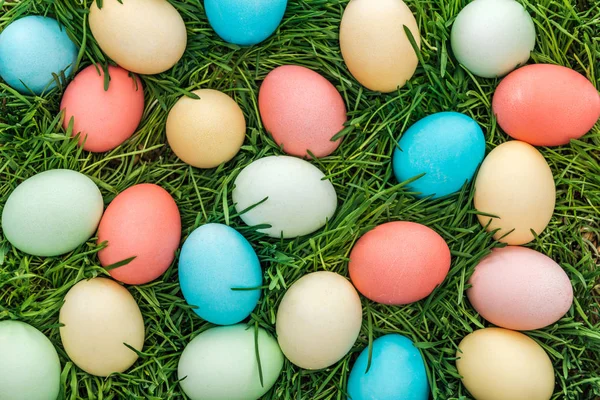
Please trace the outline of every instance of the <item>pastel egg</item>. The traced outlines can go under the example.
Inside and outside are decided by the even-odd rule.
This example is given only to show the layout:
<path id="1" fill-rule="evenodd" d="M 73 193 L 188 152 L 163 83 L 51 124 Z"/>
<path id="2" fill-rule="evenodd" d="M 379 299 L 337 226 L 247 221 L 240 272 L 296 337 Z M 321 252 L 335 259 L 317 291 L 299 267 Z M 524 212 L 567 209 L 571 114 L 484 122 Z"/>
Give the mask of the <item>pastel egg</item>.
<path id="1" fill-rule="evenodd" d="M 238 325 L 212 328 L 201 333 L 192 340 L 185 348 L 181 356 L 178 367 L 178 379 L 183 390 L 191 400 L 225 400 L 238 399 L 257 400 L 267 393 L 275 383 L 282 369 L 284 360 L 276 340 L 263 329 L 240 324 Z"/>
<path id="2" fill-rule="evenodd" d="M 273 34 L 279 25 L 284 15 L 287 4 L 287 0 L 205 0 L 204 6 L 207 17 L 211 26 L 222 39 L 231 43 L 243 46 L 248 46 L 260 43 Z"/>
<path id="3" fill-rule="evenodd" d="M 166 271 L 173 261 L 181 239 L 181 222 L 179 210 L 171 195 L 165 189 L 153 184 L 138 184 L 127 189 L 115 197 L 106 210 L 100 222 L 98 230 L 98 243 L 107 242 L 107 247 L 103 248 L 98 254 L 102 266 L 108 267 L 134 257 L 136 257 L 125 265 L 109 270 L 110 275 L 115 279 L 128 284 L 138 285 L 150 282 L 156 279 Z"/>
<path id="4" fill-rule="evenodd" d="M 573 291 L 569 278 L 561 267 L 549 257 L 531 249 L 515 246 L 495 249 L 478 264 L 468 283 L 473 286 L 467 290 L 468 298 L 475 309 L 483 318 L 500 327 L 516 330 L 531 330 L 543 328 L 554 323 L 564 316 L 573 302 Z"/>
<path id="5" fill-rule="evenodd" d="M 56 81 L 53 75 L 59 76 L 64 75 L 68 77 L 77 63 L 78 49 L 69 37 L 64 26 L 60 25 L 55 19 L 41 16 L 27 16 L 10 23 L 0 34 L 0 77 L 11 87 L 22 93 L 42 94 L 45 90 L 56 87 Z"/>
<path id="6" fill-rule="evenodd" d="M 538 146 L 556 146 L 566 144 L 572 139 L 578 139 L 591 130 L 600 117 L 600 95 L 594 86 L 587 78 L 573 70 L 557 65 L 543 64 L 527 65 L 511 73 L 499 84 L 494 94 L 492 106 L 500 127 L 511 137 Z"/>
<path id="7" fill-rule="evenodd" d="M 352 282 L 359 292 L 368 298 L 376 302 L 393 305 L 403 305 L 418 301 L 428 296 L 438 285 L 442 283 L 449 271 L 451 259 L 450 251 L 447 244 L 441 236 L 431 229 L 421 224 L 403 221 L 396 221 L 383 224 L 368 232 L 359 239 L 350 253 L 349 272 Z"/>
<path id="8" fill-rule="evenodd" d="M 291 155 L 302 157 L 310 157 L 309 151 L 316 157 L 324 157 L 334 152 L 341 143 L 341 139 L 332 142 L 332 138 L 344 128 L 344 124 L 347 120 L 345 104 L 337 89 L 326 79 L 317 73 L 305 67 L 290 65 L 276 68 L 268 74 L 261 86 L 259 94 L 259 107 L 262 120 L 266 130 L 272 135 L 277 144 L 283 147 L 283 151 Z"/>
<path id="9" fill-rule="evenodd" d="M 22 182 L 9 196 L 2 213 L 2 228 L 4 235 L 13 246 L 26 253 L 38 256 L 55 256 L 70 252 L 82 244 L 94 234 L 102 215 L 104 206 L 102 196 L 98 188 L 92 180 L 79 172 L 63 169 L 56 169 L 39 173 Z"/>
<path id="10" fill-rule="evenodd" d="M 175 154 L 184 162 L 197 168 L 214 168 L 230 160 L 238 153 L 245 139 L 246 125 L 245 119 L 242 111 L 236 102 L 226 94 L 212 89 L 202 89 L 191 92 L 200 98 L 194 99 L 187 96 L 181 97 L 169 113 L 166 125 L 166 132 L 169 145 Z"/>
<path id="11" fill-rule="evenodd" d="M 108 66 L 108 88 L 105 87 L 105 73 L 101 66 L 91 65 L 79 72 L 68 86 L 63 96 L 60 107 L 65 112 L 63 124 L 63 128 L 67 130 L 72 119 L 72 135 L 80 134 L 79 143 L 85 150 L 95 152 L 104 152 L 114 149 L 130 137 L 136 130 L 142 118 L 144 107 L 144 93 L 141 80 L 127 71 L 118 67 Z"/>
<path id="12" fill-rule="evenodd" d="M 500 328 L 488 328 L 478 330 L 466 336 L 459 345 L 456 364 L 459 373 L 462 377 L 462 382 L 476 400 L 549 400 L 552 396 L 554 388 L 554 373 L 552 364 L 548 356 L 542 348 L 533 340 L 521 333 Z"/>
<path id="13" fill-rule="evenodd" d="M 517 67 L 527 62 L 535 45 L 535 28 L 532 18 L 519 2 L 512 0 L 475 0 L 462 9 L 454 22 L 451 33 L 451 44 L 454 55 L 464 67 L 475 75 L 487 78 L 492 78 L 505 75 Z"/>
<path id="14" fill-rule="evenodd" d="M 424 362 L 421 355 L 410 339 L 397 334 L 389 334 L 373 340 L 371 349 L 365 348 L 360 354 L 353 366 L 348 379 L 348 398 L 354 400 L 394 400 L 398 399 L 409 400 L 428 400 L 430 391 Z"/>
<path id="15" fill-rule="evenodd" d="M 72 287 L 65 297 L 63 305 L 60 310 L 59 322 L 65 326 L 60 326 L 60 334 L 63 346 L 67 354 L 74 364 L 89 374 L 102 377 L 115 373 L 122 373 L 134 364 L 138 357 L 137 353 L 126 346 L 126 344 L 141 352 L 144 344 L 144 322 L 139 307 L 128 290 L 111 280 L 103 278 L 94 278 L 86 281 L 81 281 Z"/>
<path id="16" fill-rule="evenodd" d="M 276 328 L 279 344 L 285 356 L 294 364 L 302 368 L 312 370 L 326 368 L 341 360 L 350 350 L 354 344 L 360 331 L 362 320 L 362 308 L 359 296 L 350 282 L 340 275 L 325 271 L 320 271 L 305 275 L 295 282 L 286 292 L 278 308 L 276 319 Z"/>
<path id="17" fill-rule="evenodd" d="M 166 0 L 103 0 L 100 8 L 95 0 L 90 7 L 89 22 L 91 31 L 96 41 L 104 53 L 122 67 L 133 72 L 143 74 L 156 74 L 166 71 L 175 65 L 183 55 L 187 42 L 187 33 L 183 19 L 176 9 Z"/>
<path id="18" fill-rule="evenodd" d="M 539 235 L 548 224 L 552 216 L 555 204 L 556 194 L 555 186 L 551 170 L 544 158 L 534 147 L 526 143 L 518 141 L 510 141 L 500 145 L 490 152 L 483 162 L 476 178 L 475 187 L 474 203 L 476 210 L 487 215 L 479 214 L 478 219 L 482 226 L 489 232 L 499 230 L 493 235 L 496 240 L 512 245 L 520 245 L 528 243 L 534 239 L 531 229 Z"/>
<path id="19" fill-rule="evenodd" d="M 420 48 L 420 33 L 414 16 L 406 4 L 401 0 L 351 0 L 348 4 L 343 15 L 340 28 L 340 46 L 343 59 L 350 72 L 360 84 L 373 91 L 390 92 L 402 87 L 414 75 L 418 62 L 417 55 L 404 30 L 404 25 L 409 29 L 418 47 Z"/>
<path id="20" fill-rule="evenodd" d="M 472 179 L 485 154 L 485 140 L 482 130 L 475 121 L 466 115 L 454 112 L 440 112 L 426 117 L 418 121 L 403 133 L 393 154 L 393 170 L 398 181 L 403 182 L 424 173 L 425 175 L 408 185 L 408 189 L 419 193 L 420 197 L 431 196 L 438 198 L 457 192 L 468 182 Z"/>
<path id="21" fill-rule="evenodd" d="M 0 322 L 0 399 L 21 400 L 56 400 L 60 391 L 60 382 L 61 368 L 58 355 L 54 347 L 48 338 L 34 327 L 19 321 L 4 320 Z"/>
<path id="22" fill-rule="evenodd" d="M 183 244 L 179 259 L 179 280 L 182 292 L 188 304 L 195 306 L 194 312 L 203 319 L 215 324 L 222 325 L 236 324 L 249 316 L 256 306 L 261 294 L 262 272 L 259 260 L 254 250 L 248 241 L 236 230 L 225 225 L 212 223 L 201 226 L 193 231 Z"/>

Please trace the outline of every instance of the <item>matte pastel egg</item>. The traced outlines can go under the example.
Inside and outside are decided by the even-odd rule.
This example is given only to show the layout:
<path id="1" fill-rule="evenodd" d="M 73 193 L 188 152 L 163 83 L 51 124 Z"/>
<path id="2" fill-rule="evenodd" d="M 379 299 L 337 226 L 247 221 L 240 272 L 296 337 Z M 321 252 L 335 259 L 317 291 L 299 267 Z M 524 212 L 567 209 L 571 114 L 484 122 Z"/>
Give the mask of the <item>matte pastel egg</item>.
<path id="1" fill-rule="evenodd" d="M 187 42 L 187 33 L 183 19 L 176 9 L 166 0 L 103 0 L 100 9 L 97 1 L 93 1 L 90 7 L 89 22 L 91 31 L 96 41 L 104 53 L 122 67 L 133 72 L 143 74 L 156 74 L 166 71 L 175 65 L 183 55 Z"/>
<path id="2" fill-rule="evenodd" d="M 127 189 L 115 197 L 106 210 L 100 222 L 98 230 L 98 243 L 107 242 L 107 247 L 103 248 L 98 254 L 102 266 L 107 267 L 134 257 L 129 263 L 123 266 L 108 270 L 112 277 L 124 283 L 137 285 L 147 283 L 156 279 L 166 271 L 173 261 L 181 238 L 181 222 L 179 210 L 174 200 L 168 192 L 159 186 L 152 184 L 138 184 Z"/>
<path id="3" fill-rule="evenodd" d="M 418 350 L 410 339 L 397 334 L 389 334 L 373 340 L 372 349 L 365 348 L 360 354 L 353 366 L 348 379 L 348 398 L 352 400 L 394 400 L 398 399 L 409 400 L 429 400 L 429 386 L 424 361 Z"/>
<path id="4" fill-rule="evenodd" d="M 108 88 L 105 88 L 105 73 L 100 66 L 91 65 L 79 72 L 68 86 L 63 96 L 60 107 L 65 112 L 63 127 L 66 131 L 73 118 L 72 136 L 80 133 L 79 143 L 85 150 L 95 152 L 104 152 L 114 149 L 130 137 L 136 130 L 141 120 L 144 108 L 144 93 L 142 83 L 138 77 L 119 67 L 108 66 Z"/>
<path id="5" fill-rule="evenodd" d="M 41 16 L 27 16 L 10 23 L 0 34 L 0 76 L 10 86 L 22 93 L 42 94 L 45 89 L 51 89 L 57 85 L 53 73 L 59 77 L 63 74 L 68 77 L 71 73 L 77 61 L 78 49 L 68 36 L 64 26 L 60 25 L 55 19 Z"/>
<path id="6" fill-rule="evenodd" d="M 183 244 L 179 258 L 179 281 L 182 292 L 188 304 L 195 307 L 194 312 L 202 318 L 214 324 L 223 325 L 235 324 L 247 318 L 256 307 L 261 294 L 262 272 L 259 260 L 254 250 L 248 241 L 236 230 L 225 225 L 212 223 L 201 226 L 193 231 Z"/>
<path id="7" fill-rule="evenodd" d="M 230 400 L 234 399 L 257 400 L 267 393 L 275 383 L 283 367 L 284 358 L 275 339 L 263 329 L 240 324 L 238 325 L 212 328 L 201 333 L 192 340 L 185 348 L 179 361 L 178 370 L 178 379 L 183 390 L 191 400 Z"/>
<path id="8" fill-rule="evenodd" d="M 485 154 L 485 140 L 482 130 L 474 120 L 466 115 L 454 112 L 443 112 L 430 115 L 418 121 L 403 133 L 393 154 L 393 170 L 398 181 L 403 182 L 415 177 L 424 173 L 425 175 L 408 185 L 408 189 L 419 193 L 420 197 L 431 196 L 438 198 L 457 192 L 472 179 Z"/>
<path id="9" fill-rule="evenodd" d="M 80 368 L 89 374 L 102 377 L 115 373 L 122 373 L 134 364 L 138 357 L 137 353 L 126 346 L 126 344 L 141 352 L 144 344 L 144 323 L 140 309 L 128 290 L 114 281 L 103 278 L 94 278 L 89 280 L 79 282 L 71 288 L 65 297 L 63 305 L 60 310 L 59 322 L 65 326 L 60 326 L 60 334 L 63 346 L 70 359 Z"/>
<path id="10" fill-rule="evenodd" d="M 349 272 L 352 282 L 359 292 L 368 298 L 376 302 L 393 305 L 402 305 L 418 301 L 428 296 L 445 278 L 449 271 L 451 260 L 450 250 L 442 237 L 430 228 L 417 223 L 402 221 L 396 221 L 383 224 L 368 232 L 359 239 L 350 253 Z"/>
<path id="11" fill-rule="evenodd" d="M 278 67 L 269 73 L 260 87 L 259 98 L 259 107 L 262 120 L 265 128 L 273 137 L 277 144 L 283 147 L 283 151 L 291 155 L 302 157 L 310 157 L 308 150 L 316 157 L 324 157 L 334 152 L 341 143 L 341 138 L 332 142 L 332 138 L 344 128 L 344 124 L 347 120 L 345 104 L 337 89 L 326 79 L 317 73 L 305 67 L 290 65 Z"/>
<path id="12" fill-rule="evenodd" d="M 340 46 L 343 59 L 350 72 L 360 84 L 373 91 L 390 92 L 402 87 L 414 75 L 418 62 L 418 58 L 404 30 L 404 25 L 409 29 L 418 47 L 420 48 L 420 33 L 414 16 L 406 4 L 401 0 L 351 0 L 348 4 L 343 15 L 340 28 Z"/>
<path id="13" fill-rule="evenodd" d="M 294 364 L 302 368 L 312 370 L 326 368 L 341 360 L 350 350 L 358 337 L 362 321 L 362 308 L 359 296 L 350 282 L 340 275 L 325 271 L 320 271 L 305 275 L 299 279 L 287 290 L 278 308 L 276 319 L 276 328 L 279 344 L 285 356 Z"/>
<path id="14" fill-rule="evenodd" d="M 534 239 L 531 229 L 539 235 L 548 224 L 552 216 L 555 204 L 556 192 L 552 172 L 544 158 L 535 148 L 526 143 L 518 141 L 510 141 L 500 145 L 490 152 L 483 162 L 476 178 L 475 185 L 474 205 L 476 210 L 487 215 L 478 214 L 479 223 L 489 232 L 499 229 L 494 235 L 495 239 L 511 245 L 520 245 L 528 243 Z"/>
<path id="15" fill-rule="evenodd" d="M 553 394 L 554 386 L 554 373 L 552 364 L 548 356 L 542 348 L 533 340 L 521 333 L 500 328 L 488 328 L 478 330 L 468 335 L 461 341 L 456 355 L 457 359 L 456 366 L 465 386 L 476 400 L 549 400 Z"/>
<path id="16" fill-rule="evenodd" d="M 60 382 L 61 368 L 58 354 L 49 339 L 42 333 L 35 328 L 23 322 L 8 320 L 0 321 L 0 399 L 21 400 L 56 400 L 60 391 Z"/>
<path id="17" fill-rule="evenodd" d="M 5 236 L 12 245 L 23 252 L 38 256 L 55 256 L 70 252 L 82 244 L 94 234 L 101 218 L 104 207 L 102 196 L 98 188 L 92 180 L 79 172 L 63 169 L 56 169 L 39 173 L 22 182 L 9 196 L 2 213 L 2 229 Z"/>
<path id="18" fill-rule="evenodd" d="M 600 95 L 594 86 L 586 77 L 571 69 L 557 65 L 543 64 L 527 65 L 511 73 L 499 84 L 494 94 L 492 106 L 500 127 L 511 137 L 538 146 L 554 146 L 566 144 L 572 139 L 578 139 L 591 130 L 600 117 Z"/>

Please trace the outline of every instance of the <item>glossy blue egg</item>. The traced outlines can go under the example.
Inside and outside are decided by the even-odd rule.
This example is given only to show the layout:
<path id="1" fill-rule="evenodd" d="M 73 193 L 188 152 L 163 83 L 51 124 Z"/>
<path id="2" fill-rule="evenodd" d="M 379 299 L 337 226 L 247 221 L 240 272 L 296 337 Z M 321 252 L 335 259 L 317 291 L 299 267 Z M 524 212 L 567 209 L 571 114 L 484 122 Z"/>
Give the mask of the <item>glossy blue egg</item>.
<path id="1" fill-rule="evenodd" d="M 65 28 L 52 18 L 39 16 L 27 16 L 11 23 L 0 34 L 0 77 L 11 87 L 22 93 L 28 94 L 33 93 L 40 94 L 46 89 L 50 89 L 56 86 L 53 74 L 60 76 L 62 72 L 68 77 L 76 63 L 78 50 L 76 46 L 67 35 Z"/>
<path id="2" fill-rule="evenodd" d="M 485 139 L 482 131 L 478 124 L 471 118 L 463 114 L 455 112 L 440 112 L 423 118 L 410 127 L 401 137 L 393 155 L 393 171 L 398 181 L 403 182 L 424 173 L 425 175 L 409 184 L 408 189 L 419 193 L 420 198 L 432 195 L 436 199 L 459 191 L 465 183 L 470 182 L 479 166 L 483 160 L 485 152 Z"/>
<path id="3" fill-rule="evenodd" d="M 225 41 L 242 46 L 250 46 L 261 42 L 273 34 L 279 25 L 284 15 L 287 4 L 287 0 L 205 0 L 204 5 L 207 16 L 210 24 L 217 34 Z"/>
<path id="4" fill-rule="evenodd" d="M 193 231 L 185 241 L 182 247 L 179 259 L 179 279 L 181 290 L 188 304 L 195 306 L 194 312 L 206 321 L 220 325 L 228 325 L 235 324 L 247 318 L 257 305 L 261 293 L 262 273 L 258 257 L 249 242 L 236 230 L 225 225 L 212 223 L 201 226 Z"/>
<path id="5" fill-rule="evenodd" d="M 355 400 L 427 400 L 429 396 L 429 387 L 423 358 L 410 339 L 397 334 L 389 334 L 372 341 L 372 357 L 370 367 L 366 373 L 369 355 L 369 349 L 365 348 L 358 357 L 351 371 L 348 381 L 348 399 Z"/>

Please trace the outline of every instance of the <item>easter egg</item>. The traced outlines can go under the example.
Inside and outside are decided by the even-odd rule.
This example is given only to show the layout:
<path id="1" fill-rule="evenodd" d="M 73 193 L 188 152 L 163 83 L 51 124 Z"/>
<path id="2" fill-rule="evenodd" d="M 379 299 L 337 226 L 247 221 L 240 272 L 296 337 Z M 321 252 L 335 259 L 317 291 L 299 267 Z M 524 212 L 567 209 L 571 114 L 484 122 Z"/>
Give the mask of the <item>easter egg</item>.
<path id="1" fill-rule="evenodd" d="M 237 323 L 247 318 L 257 305 L 261 293 L 262 273 L 259 260 L 254 250 L 248 241 L 236 230 L 225 225 L 212 223 L 201 226 L 193 231 L 183 244 L 179 259 L 179 280 L 182 292 L 188 304 L 195 306 L 194 312 L 202 318 L 212 323 L 220 325 L 228 325 Z"/>
<path id="2" fill-rule="evenodd" d="M 283 151 L 291 155 L 302 157 L 310 157 L 308 150 L 316 157 L 324 157 L 334 152 L 341 143 L 341 139 L 334 141 L 330 140 L 344 128 L 343 124 L 347 121 L 345 104 L 337 89 L 326 79 L 317 73 L 305 67 L 289 65 L 276 68 L 268 74 L 261 86 L 259 94 L 259 107 L 262 120 L 266 130 L 272 135 L 277 144 L 283 147 Z"/>
<path id="3" fill-rule="evenodd" d="M 102 196 L 98 188 L 92 180 L 79 172 L 63 169 L 56 169 L 39 173 L 22 182 L 11 194 L 6 202 L 2 214 L 2 228 L 4 235 L 13 246 L 26 253 L 38 256 L 55 256 L 70 252 L 82 244 L 94 234 L 102 215 L 104 206 Z"/>
<path id="4" fill-rule="evenodd" d="M 0 322 L 0 399 L 21 400 L 56 400 L 60 391 L 60 382 L 61 368 L 58 355 L 54 347 L 48 338 L 34 327 L 19 321 L 4 320 Z"/>
<path id="5" fill-rule="evenodd" d="M 418 62 L 417 55 L 404 30 L 405 25 L 410 31 L 416 44 L 420 49 L 420 34 L 415 18 L 408 6 L 401 0 L 351 0 L 348 4 L 343 15 L 340 28 L 340 46 L 343 59 L 350 72 L 360 84 L 373 91 L 390 92 L 402 87 L 414 75 Z"/>
<path id="6" fill-rule="evenodd" d="M 466 115 L 454 112 L 440 112 L 426 117 L 418 121 L 403 133 L 393 154 L 393 170 L 398 181 L 403 182 L 424 173 L 425 175 L 408 185 L 408 189 L 419 193 L 420 197 L 433 195 L 434 199 L 458 192 L 466 183 L 471 181 L 478 167 L 483 160 L 485 152 L 485 140 L 482 130 L 476 122 Z"/>
<path id="7" fill-rule="evenodd" d="M 549 400 L 553 394 L 554 386 L 554 373 L 552 364 L 548 356 L 542 348 L 533 340 L 521 333 L 500 328 L 487 328 L 478 330 L 468 335 L 460 342 L 457 354 L 456 366 L 465 386 L 476 400 Z"/>
<path id="8" fill-rule="evenodd" d="M 402 305 L 418 301 L 428 296 L 445 278 L 449 271 L 451 259 L 450 251 L 447 244 L 441 236 L 431 229 L 421 224 L 403 221 L 396 221 L 383 224 L 368 232 L 359 239 L 350 253 L 349 272 L 352 282 L 359 292 L 368 298 L 376 302 L 393 305 Z"/>
<path id="9" fill-rule="evenodd" d="M 513 72 L 500 82 L 494 94 L 492 106 L 498 122 L 502 129 L 513 138 L 538 146 L 554 146 L 566 144 L 572 139 L 578 139 L 591 130 L 600 117 L 600 96 L 594 86 L 586 77 L 571 69 L 556 65 L 544 64 L 527 65 Z"/>
<path id="10" fill-rule="evenodd" d="M 53 74 L 59 77 L 63 74 L 68 77 L 77 63 L 78 49 L 69 37 L 64 26 L 59 25 L 56 20 L 48 17 L 30 15 L 19 19 L 9 24 L 0 34 L 0 77 L 11 87 L 22 93 L 42 94 L 44 90 L 53 88 L 57 85 Z"/>
<path id="11" fill-rule="evenodd" d="M 500 145 L 490 152 L 483 162 L 476 178 L 475 185 L 474 205 L 477 211 L 484 213 L 477 216 L 481 224 L 489 232 L 499 229 L 493 236 L 497 240 L 512 245 L 520 245 L 528 243 L 534 239 L 531 229 L 539 235 L 548 224 L 552 216 L 555 204 L 556 194 L 555 186 L 551 170 L 544 158 L 534 147 L 526 143 L 518 141 L 510 141 Z"/>
<path id="12" fill-rule="evenodd" d="M 453 24 L 451 34 L 451 42 L 452 50 L 456 58 L 464 67 L 475 75 L 487 78 L 492 78 L 504 75 L 521 65 L 527 62 L 535 45 L 535 28 L 532 18 L 519 2 L 512 0 L 474 0 L 461 10 Z"/>
<path id="13" fill-rule="evenodd" d="M 183 390 L 191 400 L 225 400 L 240 399 L 257 400 L 267 393 L 275 383 L 282 369 L 284 360 L 276 340 L 261 328 L 248 327 L 242 323 L 234 326 L 217 327 L 204 331 L 194 338 L 185 348 L 179 361 L 178 370 L 178 379 Z"/>
<path id="14" fill-rule="evenodd" d="M 516 330 L 531 330 L 543 328 L 554 323 L 564 316 L 573 302 L 573 291 L 569 278 L 561 267 L 549 257 L 531 249 L 515 246 L 495 249 L 478 264 L 468 283 L 473 286 L 467 290 L 468 297 L 475 310 L 485 319 L 500 327 Z"/>
<path id="15" fill-rule="evenodd" d="M 144 94 L 141 80 L 127 71 L 118 67 L 108 66 L 108 88 L 105 87 L 105 73 L 100 66 L 92 65 L 79 72 L 68 86 L 63 96 L 60 107 L 65 112 L 63 126 L 66 131 L 69 125 L 73 121 L 72 135 L 80 134 L 79 143 L 85 150 L 95 152 L 104 152 L 114 149 L 130 137 L 136 130 L 142 118 L 144 107 Z"/>
<path id="16" fill-rule="evenodd" d="M 235 181 L 232 196 L 235 207 L 242 220 L 249 226 L 270 225 L 257 230 L 275 238 L 292 238 L 312 233 L 324 226 L 334 215 L 337 205 L 337 195 L 333 186 L 330 181 L 324 179 L 325 175 L 317 168 L 308 162 L 294 157 L 282 156 L 271 156 L 256 160 L 241 171 Z"/>
<path id="17" fill-rule="evenodd" d="M 208 20 L 211 26 L 220 37 L 227 42 L 243 46 L 248 46 L 260 43 L 273 34 L 281 22 L 284 15 L 287 4 L 287 0 L 204 0 L 204 7 Z"/>
<path id="18" fill-rule="evenodd" d="M 122 67 L 133 72 L 143 74 L 156 74 L 166 71 L 175 65 L 183 55 L 187 42 L 187 34 L 184 22 L 177 10 L 166 0 L 103 0 L 100 8 L 97 1 L 93 1 L 90 7 L 89 22 L 91 31 L 96 41 L 104 53 Z"/>
<path id="19" fill-rule="evenodd" d="M 200 98 L 194 99 L 187 96 L 181 97 L 169 113 L 166 125 L 167 140 L 174 153 L 184 162 L 197 168 L 213 168 L 232 159 L 239 151 L 245 139 L 246 125 L 245 119 L 242 111 L 236 102 L 226 94 L 212 89 L 201 89 L 191 92 Z"/>
<path id="20" fill-rule="evenodd" d="M 156 279 L 166 271 L 174 260 L 181 236 L 181 222 L 179 210 L 175 202 L 169 193 L 159 186 L 152 184 L 138 184 L 127 189 L 115 197 L 106 210 L 100 222 L 98 229 L 98 243 L 107 242 L 107 247 L 103 248 L 98 254 L 101 265 L 107 267 L 134 257 L 128 264 L 108 270 L 112 277 L 124 283 L 137 285 L 147 283 Z"/>
<path id="21" fill-rule="evenodd" d="M 360 354 L 351 370 L 348 380 L 348 397 L 353 400 L 394 400 L 398 399 L 409 400 L 429 400 L 429 387 L 423 358 L 410 339 L 397 334 L 389 334 L 373 340 L 371 351 L 367 346 Z"/>
<path id="22" fill-rule="evenodd" d="M 137 353 L 126 346 L 126 344 L 141 352 L 144 344 L 144 322 L 139 307 L 127 289 L 112 280 L 101 278 L 94 278 L 86 281 L 81 281 L 72 287 L 65 296 L 64 303 L 60 309 L 59 322 L 65 326 L 60 326 L 60 334 L 63 346 L 67 354 L 73 363 L 89 374 L 102 377 L 115 373 L 122 373 L 134 364 L 138 357 Z"/>
<path id="23" fill-rule="evenodd" d="M 341 360 L 350 350 L 358 337 L 362 321 L 362 308 L 359 296 L 350 282 L 340 275 L 326 271 L 320 271 L 305 275 L 299 279 L 288 289 L 280 303 L 276 317 L 276 328 L 279 344 L 285 356 L 294 364 L 302 368 L 312 370 L 326 368 Z"/>

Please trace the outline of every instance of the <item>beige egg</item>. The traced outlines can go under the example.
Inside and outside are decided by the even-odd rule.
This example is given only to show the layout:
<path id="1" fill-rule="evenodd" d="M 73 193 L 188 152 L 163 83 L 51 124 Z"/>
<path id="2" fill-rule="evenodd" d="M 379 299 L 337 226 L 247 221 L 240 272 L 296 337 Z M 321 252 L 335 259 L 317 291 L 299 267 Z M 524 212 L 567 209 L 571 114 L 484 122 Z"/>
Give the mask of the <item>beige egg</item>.
<path id="1" fill-rule="evenodd" d="M 500 145 L 490 152 L 483 162 L 478 173 L 475 183 L 474 205 L 477 211 L 498 217 L 494 218 L 483 215 L 478 215 L 479 222 L 489 231 L 500 229 L 493 237 L 497 240 L 512 245 L 520 245 L 528 243 L 534 239 L 531 229 L 539 235 L 547 226 L 552 216 L 555 204 L 556 191 L 552 173 L 543 156 L 532 146 L 526 143 L 518 141 L 510 141 Z"/>
<path id="2" fill-rule="evenodd" d="M 229 96 L 219 91 L 210 89 L 202 89 L 193 91 L 200 99 L 184 96 L 178 100 L 169 113 L 166 125 L 167 140 L 171 148 L 177 156 L 187 164 L 200 168 L 213 168 L 232 159 L 239 151 L 245 138 L 246 124 L 243 113 L 237 103 Z"/>
<path id="3" fill-rule="evenodd" d="M 343 15 L 340 30 L 340 45 L 343 58 L 351 74 L 364 86 L 374 91 L 391 92 L 405 85 L 406 81 L 412 77 L 418 64 L 418 58 L 402 26 L 407 26 L 420 49 L 420 34 L 415 18 L 408 6 L 401 0 L 352 0 L 347 6 Z"/>
<path id="4" fill-rule="evenodd" d="M 554 373 L 552 364 L 548 356 L 542 348 L 533 340 L 521 333 L 500 328 L 486 328 L 474 332 L 465 337 L 458 346 L 456 365 L 459 373 L 462 377 L 462 382 L 476 400 L 547 400 L 551 398 L 554 388 Z"/>
<path id="5" fill-rule="evenodd" d="M 59 322 L 64 325 L 59 329 L 63 346 L 67 354 L 76 365 L 87 373 L 98 376 L 107 376 L 113 373 L 123 372 L 134 364 L 138 357 L 136 353 L 127 347 L 125 343 L 139 351 L 142 351 L 144 340 L 144 324 L 140 309 L 128 290 L 114 281 L 103 278 L 95 278 L 79 282 L 71 288 L 65 297 L 64 303 L 60 311 Z"/>
<path id="6" fill-rule="evenodd" d="M 276 328 L 279 344 L 284 355 L 294 364 L 304 369 L 320 369 L 328 367 L 340 360 L 350 351 L 358 336 L 362 321 L 362 308 L 358 294 L 350 282 L 340 275 L 331 272 L 321 271 L 303 276 L 290 287 L 284 296 L 278 310 L 276 320 Z"/>
<path id="7" fill-rule="evenodd" d="M 91 31 L 100 48 L 113 60 L 122 67 L 130 71 L 141 74 L 155 74 L 163 72 L 174 66 L 182 56 L 185 50 L 187 41 L 187 33 L 183 19 L 176 9 L 166 0 L 103 0 L 101 9 L 97 5 L 97 1 L 93 0 L 90 9 L 89 21 Z"/>

